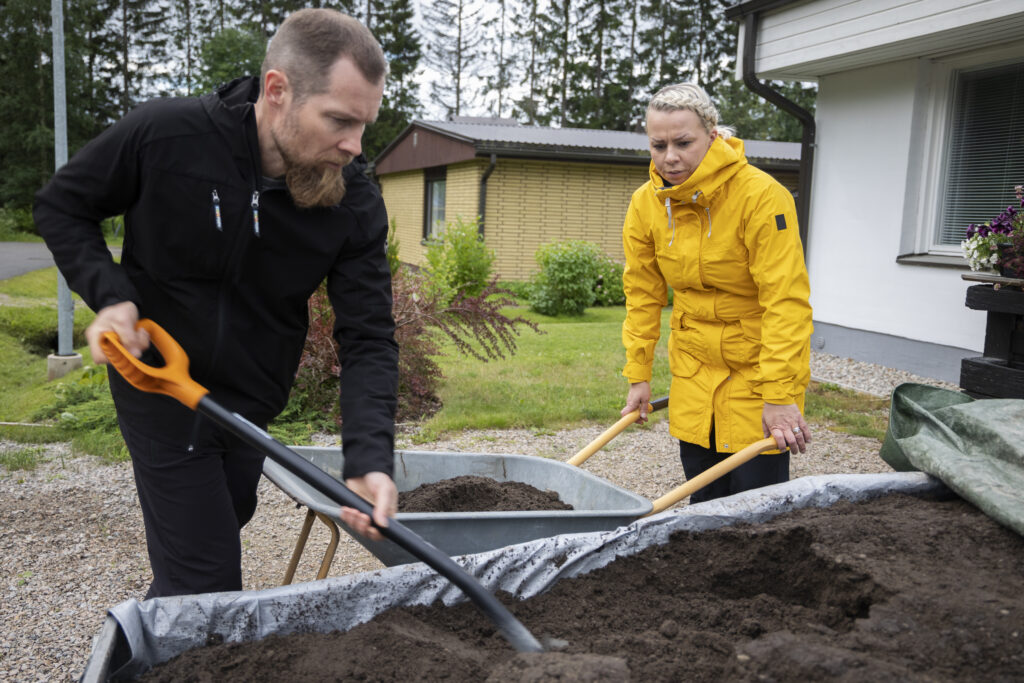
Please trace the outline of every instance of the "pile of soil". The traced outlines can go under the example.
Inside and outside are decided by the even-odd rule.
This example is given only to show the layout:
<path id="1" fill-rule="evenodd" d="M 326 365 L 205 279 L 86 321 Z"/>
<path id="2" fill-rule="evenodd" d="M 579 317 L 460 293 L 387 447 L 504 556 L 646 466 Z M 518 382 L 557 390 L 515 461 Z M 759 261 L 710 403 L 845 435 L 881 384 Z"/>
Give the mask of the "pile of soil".
<path id="1" fill-rule="evenodd" d="M 218 645 L 189 652 L 149 673 L 150 681 L 323 681 L 330 680 L 565 681 L 802 681 L 1024 680 L 1024 539 L 959 499 L 934 501 L 896 495 L 864 503 L 839 503 L 827 509 L 802 509 L 760 525 L 741 525 L 698 534 L 679 533 L 666 545 L 653 547 L 577 579 L 560 581 L 548 592 L 525 601 L 505 600 L 513 612 L 551 651 L 539 654 L 516 654 L 472 604 L 394 609 L 345 633 L 274 636 L 255 643 Z"/>
<path id="2" fill-rule="evenodd" d="M 459 512 L 573 510 L 572 506 L 561 501 L 557 493 L 552 491 L 542 491 L 526 483 L 514 481 L 501 482 L 482 476 L 463 475 L 420 486 L 415 489 L 399 494 L 398 508 L 400 512 Z"/>

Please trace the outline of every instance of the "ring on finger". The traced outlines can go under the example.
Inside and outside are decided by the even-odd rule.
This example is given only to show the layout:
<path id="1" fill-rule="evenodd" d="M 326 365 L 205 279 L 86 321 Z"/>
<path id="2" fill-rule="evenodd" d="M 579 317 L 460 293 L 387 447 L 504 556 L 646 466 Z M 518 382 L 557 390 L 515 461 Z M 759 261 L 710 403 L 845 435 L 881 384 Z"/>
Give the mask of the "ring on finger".
<path id="1" fill-rule="evenodd" d="M 802 433 L 802 430 L 798 427 L 794 427 L 792 430 L 794 434 L 798 434 Z"/>

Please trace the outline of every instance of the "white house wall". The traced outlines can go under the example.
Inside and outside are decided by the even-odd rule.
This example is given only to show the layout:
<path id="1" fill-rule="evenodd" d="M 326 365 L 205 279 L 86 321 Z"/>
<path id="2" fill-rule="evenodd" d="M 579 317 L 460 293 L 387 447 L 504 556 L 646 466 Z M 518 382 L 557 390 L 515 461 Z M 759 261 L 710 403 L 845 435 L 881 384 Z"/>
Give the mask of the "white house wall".
<path id="1" fill-rule="evenodd" d="M 815 320 L 849 328 L 867 330 L 914 340 L 980 351 L 984 341 L 985 315 L 964 307 L 966 286 L 957 269 L 896 264 L 900 249 L 916 81 L 919 71 L 913 59 L 887 65 L 821 77 L 816 111 L 818 144 L 814 165 L 808 258 Z"/>
<path id="2" fill-rule="evenodd" d="M 875 65 L 912 56 L 934 56 L 1003 41 L 1018 40 L 1024 33 L 1024 14 L 1021 10 L 1023 0 L 818 0 L 814 2 L 792 4 L 762 16 L 757 43 L 756 72 L 764 78 L 814 80 L 822 74 Z"/>

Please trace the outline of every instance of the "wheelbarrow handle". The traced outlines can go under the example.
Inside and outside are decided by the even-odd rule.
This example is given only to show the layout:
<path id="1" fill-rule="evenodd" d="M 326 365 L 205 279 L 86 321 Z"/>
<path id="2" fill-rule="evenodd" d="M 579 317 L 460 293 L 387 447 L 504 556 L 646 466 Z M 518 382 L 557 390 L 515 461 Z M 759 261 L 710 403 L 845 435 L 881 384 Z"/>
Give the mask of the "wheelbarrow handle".
<path id="1" fill-rule="evenodd" d="M 579 466 L 627 427 L 637 421 L 640 413 L 638 408 L 622 417 L 618 421 L 576 454 L 567 462 L 571 465 Z M 668 407 L 668 396 L 656 399 L 648 404 L 648 412 L 653 412 Z"/>
<path id="2" fill-rule="evenodd" d="M 653 515 L 666 509 L 734 469 L 745 463 L 761 453 L 778 447 L 774 438 L 765 438 L 724 459 L 715 465 L 654 501 L 652 511 L 645 516 Z"/>
<path id="3" fill-rule="evenodd" d="M 372 517 L 373 506 L 346 486 L 282 444 L 256 425 L 219 405 L 208 396 L 209 391 L 189 377 L 187 354 L 172 336 L 151 320 L 142 319 L 137 326 L 147 330 L 153 343 L 166 361 L 165 367 L 157 368 L 138 361 L 123 347 L 115 332 L 105 332 L 100 339 L 101 347 L 113 366 L 134 386 L 143 391 L 169 395 L 191 408 L 209 417 L 216 423 L 263 452 L 274 461 L 338 504 L 354 508 Z M 459 588 L 491 619 L 509 642 L 520 652 L 542 652 L 542 646 L 515 616 L 473 577 L 444 553 L 393 518 L 386 527 L 375 526 L 381 534 L 424 562 Z"/>
<path id="4" fill-rule="evenodd" d="M 142 362 L 126 350 L 115 331 L 103 332 L 99 341 L 101 348 L 110 362 L 124 378 L 136 388 L 149 393 L 158 393 L 170 396 L 195 411 L 201 399 L 208 393 L 207 389 L 196 382 L 189 376 L 189 359 L 184 350 L 168 332 L 151 320 L 142 318 L 135 327 L 147 330 L 151 341 L 165 361 L 164 367 L 155 367 Z"/>

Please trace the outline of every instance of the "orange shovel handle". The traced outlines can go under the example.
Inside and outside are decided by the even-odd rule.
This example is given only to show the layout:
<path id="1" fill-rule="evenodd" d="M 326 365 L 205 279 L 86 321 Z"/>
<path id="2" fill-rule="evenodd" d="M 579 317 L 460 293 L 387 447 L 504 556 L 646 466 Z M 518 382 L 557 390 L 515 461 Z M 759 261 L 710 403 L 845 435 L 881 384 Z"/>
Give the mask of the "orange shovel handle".
<path id="1" fill-rule="evenodd" d="M 153 344 L 165 360 L 164 367 L 154 367 L 140 361 L 126 350 L 115 332 L 107 331 L 102 334 L 99 343 L 110 363 L 133 387 L 146 392 L 164 394 L 172 397 L 194 410 L 208 390 L 193 380 L 188 373 L 189 359 L 184 350 L 168 332 L 151 320 L 142 318 L 136 326 L 147 331 Z"/>

